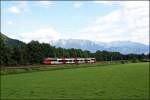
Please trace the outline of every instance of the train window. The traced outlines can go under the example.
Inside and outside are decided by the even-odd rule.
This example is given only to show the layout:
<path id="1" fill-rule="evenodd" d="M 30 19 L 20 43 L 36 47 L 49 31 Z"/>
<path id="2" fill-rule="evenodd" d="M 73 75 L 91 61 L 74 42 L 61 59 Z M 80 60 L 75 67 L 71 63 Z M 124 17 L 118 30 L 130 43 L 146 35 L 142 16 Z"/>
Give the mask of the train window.
<path id="1" fill-rule="evenodd" d="M 64 62 L 61 60 L 57 61 L 60 62 Z"/>
<path id="2" fill-rule="evenodd" d="M 56 60 L 51 60 L 54 61 L 58 61 Z"/>

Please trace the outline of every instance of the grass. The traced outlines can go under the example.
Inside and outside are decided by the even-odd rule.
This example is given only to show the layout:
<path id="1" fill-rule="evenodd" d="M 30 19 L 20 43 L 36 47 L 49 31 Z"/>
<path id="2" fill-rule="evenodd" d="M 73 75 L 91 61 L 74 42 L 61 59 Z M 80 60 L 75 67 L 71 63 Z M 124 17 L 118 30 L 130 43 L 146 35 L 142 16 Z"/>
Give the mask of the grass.
<path id="1" fill-rule="evenodd" d="M 58 65 L 42 65 L 44 64 L 40 65 L 36 65 L 20 66 L 12 66 L 8 67 L 4 66 L 6 67 L 1 67 L 0 73 L 1 75 L 14 74 L 27 73 L 32 72 L 43 71 L 58 70 L 74 68 L 89 67 L 104 66 L 108 65 L 112 64 L 110 65 L 117 64 L 121 64 L 121 61 L 112 61 L 114 62 L 108 61 L 102 61 L 104 62 L 99 62 L 95 64 L 88 64 L 88 67 L 87 64 L 74 64 Z M 129 63 L 129 61 L 124 62 L 127 63 Z"/>
<path id="2" fill-rule="evenodd" d="M 48 71 L 40 71 L 32 73 L 13 74 L 11 75 L 2 75 L 1 78 L 1 99 L 37 99 L 90 99 L 108 99 L 106 100 L 115 99 L 124 99 L 128 100 L 130 99 L 149 100 L 149 88 L 148 90 L 149 76 L 148 78 L 149 72 L 148 63 L 131 63 L 129 64 L 123 64 L 113 65 L 101 66 L 89 64 L 86 68 L 82 68 L 81 66 L 86 66 L 84 65 L 80 65 L 81 68 L 71 69 L 58 70 Z"/>

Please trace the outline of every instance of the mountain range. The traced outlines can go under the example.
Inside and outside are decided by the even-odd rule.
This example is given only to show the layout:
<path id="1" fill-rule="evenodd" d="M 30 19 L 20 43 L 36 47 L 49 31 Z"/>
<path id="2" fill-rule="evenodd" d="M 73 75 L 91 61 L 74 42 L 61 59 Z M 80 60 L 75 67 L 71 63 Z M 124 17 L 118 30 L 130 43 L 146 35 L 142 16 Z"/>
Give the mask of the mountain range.
<path id="1" fill-rule="evenodd" d="M 58 39 L 60 40 L 50 41 L 50 44 L 57 47 L 68 48 L 75 48 L 84 50 L 88 50 L 92 52 L 96 52 L 98 50 L 103 51 L 101 50 L 112 51 L 119 52 L 123 54 L 129 54 L 133 53 L 136 54 L 140 54 L 144 53 L 145 54 L 149 53 L 149 45 L 147 45 L 135 42 L 127 41 L 114 41 L 109 43 L 99 42 L 92 41 L 88 40 L 76 39 Z"/>
<path id="2" fill-rule="evenodd" d="M 101 42 L 97 42 L 88 40 L 76 39 L 58 39 L 60 40 L 50 41 L 50 45 L 57 47 L 68 48 L 73 48 L 85 50 L 88 50 L 92 52 L 96 52 L 97 50 L 104 51 L 102 50 L 108 51 L 112 51 L 119 52 L 123 54 L 132 54 L 130 53 L 136 54 L 140 54 L 144 53 L 145 54 L 149 53 L 149 45 L 147 45 L 139 43 L 128 41 L 116 41 L 108 43 Z M 21 41 L 16 39 L 13 39 L 1 33 L 1 37 L 2 37 L 5 43 L 5 44 L 10 45 L 16 45 L 23 44 L 25 43 Z"/>

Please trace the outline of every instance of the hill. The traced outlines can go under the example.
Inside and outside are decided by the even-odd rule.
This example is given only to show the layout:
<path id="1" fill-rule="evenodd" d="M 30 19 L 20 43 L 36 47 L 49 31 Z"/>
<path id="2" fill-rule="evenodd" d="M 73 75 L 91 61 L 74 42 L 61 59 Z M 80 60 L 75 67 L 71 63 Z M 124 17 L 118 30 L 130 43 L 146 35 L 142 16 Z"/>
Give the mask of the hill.
<path id="1" fill-rule="evenodd" d="M 3 40 L 5 44 L 11 46 L 12 45 L 16 45 L 25 44 L 25 43 L 19 40 L 10 38 L 5 35 L 1 33 L 0 32 L 0 36 Z"/>

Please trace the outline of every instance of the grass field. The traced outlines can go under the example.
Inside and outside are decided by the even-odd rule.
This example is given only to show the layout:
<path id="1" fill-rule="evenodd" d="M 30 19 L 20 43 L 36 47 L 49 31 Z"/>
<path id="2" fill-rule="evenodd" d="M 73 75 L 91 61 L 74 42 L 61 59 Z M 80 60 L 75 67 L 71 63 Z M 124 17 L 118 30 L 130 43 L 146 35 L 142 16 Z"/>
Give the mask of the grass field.
<path id="1" fill-rule="evenodd" d="M 61 99 L 108 99 L 106 100 L 115 99 L 123 99 L 127 100 L 131 99 L 148 100 L 149 98 L 149 70 L 148 63 L 133 63 L 129 64 L 121 64 L 115 65 L 99 66 L 91 67 L 95 65 L 87 65 L 85 66 L 90 66 L 85 68 L 67 69 L 61 70 L 41 71 L 29 73 L 16 74 L 8 75 L 2 75 L 1 78 L 1 99 Z"/>

